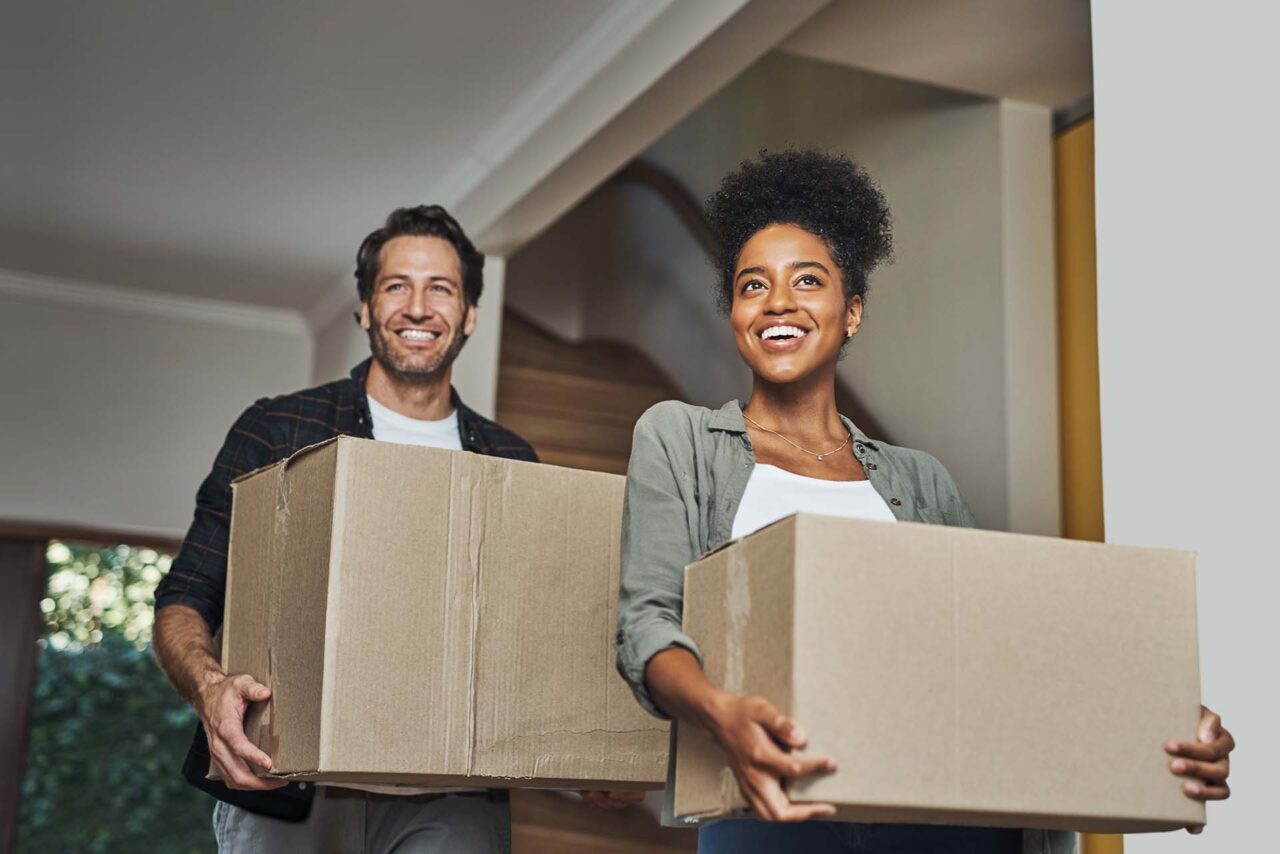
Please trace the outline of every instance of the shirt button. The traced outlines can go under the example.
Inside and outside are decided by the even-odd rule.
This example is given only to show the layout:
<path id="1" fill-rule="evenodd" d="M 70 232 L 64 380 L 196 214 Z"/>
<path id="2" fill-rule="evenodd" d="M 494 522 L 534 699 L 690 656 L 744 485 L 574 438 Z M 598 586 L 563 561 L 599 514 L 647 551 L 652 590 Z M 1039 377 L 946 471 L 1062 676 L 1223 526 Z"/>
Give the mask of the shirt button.
<path id="1" fill-rule="evenodd" d="M 901 506 L 901 501 L 896 497 L 890 499 L 890 503 L 894 506 Z"/>
<path id="2" fill-rule="evenodd" d="M 877 468 L 876 464 L 874 463 L 868 463 L 866 467 L 870 470 L 876 470 Z"/>
<path id="3" fill-rule="evenodd" d="M 300 789 L 304 790 L 307 788 L 308 784 L 304 781 L 298 784 Z"/>

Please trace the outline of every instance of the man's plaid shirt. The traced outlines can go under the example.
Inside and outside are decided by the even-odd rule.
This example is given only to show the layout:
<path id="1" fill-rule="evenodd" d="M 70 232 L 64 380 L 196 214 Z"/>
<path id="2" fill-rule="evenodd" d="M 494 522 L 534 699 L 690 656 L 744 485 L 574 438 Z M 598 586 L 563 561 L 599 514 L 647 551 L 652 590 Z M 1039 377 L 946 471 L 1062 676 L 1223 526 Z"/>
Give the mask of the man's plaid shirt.
<path id="1" fill-rule="evenodd" d="M 178 555 L 156 591 L 156 610 L 175 604 L 189 605 L 203 616 L 212 632 L 218 630 L 223 618 L 233 480 L 243 474 L 286 458 L 297 450 L 343 434 L 372 439 L 372 424 L 365 387 L 370 359 L 353 368 L 350 378 L 291 394 L 255 402 L 236 420 L 215 460 L 213 468 L 198 490 L 194 518 Z M 538 458 L 531 446 L 517 435 L 470 410 L 453 391 L 452 400 L 457 413 L 462 448 L 475 453 L 536 462 Z"/>

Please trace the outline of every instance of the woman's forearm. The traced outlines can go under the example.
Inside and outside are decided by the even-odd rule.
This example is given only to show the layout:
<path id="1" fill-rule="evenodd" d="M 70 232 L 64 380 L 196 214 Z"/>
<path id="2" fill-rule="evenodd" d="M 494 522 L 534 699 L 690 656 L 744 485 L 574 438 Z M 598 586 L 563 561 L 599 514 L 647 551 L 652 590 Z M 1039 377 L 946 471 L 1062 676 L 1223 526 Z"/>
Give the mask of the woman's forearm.
<path id="1" fill-rule="evenodd" d="M 708 680 L 694 655 L 682 647 L 672 647 L 652 656 L 645 669 L 645 681 L 650 693 L 659 709 L 677 720 L 692 723 L 709 732 L 714 732 L 719 707 L 727 695 Z"/>

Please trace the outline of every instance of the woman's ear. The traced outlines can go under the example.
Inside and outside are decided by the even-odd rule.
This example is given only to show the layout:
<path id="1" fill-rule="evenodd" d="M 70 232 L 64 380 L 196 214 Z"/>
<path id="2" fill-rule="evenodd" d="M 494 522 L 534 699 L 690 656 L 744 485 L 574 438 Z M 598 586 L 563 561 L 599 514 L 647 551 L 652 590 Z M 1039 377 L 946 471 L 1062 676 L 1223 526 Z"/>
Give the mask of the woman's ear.
<path id="1" fill-rule="evenodd" d="M 858 331 L 860 327 L 863 311 L 863 303 L 861 295 L 855 295 L 849 301 L 847 309 L 846 330 L 846 338 L 852 338 Z"/>

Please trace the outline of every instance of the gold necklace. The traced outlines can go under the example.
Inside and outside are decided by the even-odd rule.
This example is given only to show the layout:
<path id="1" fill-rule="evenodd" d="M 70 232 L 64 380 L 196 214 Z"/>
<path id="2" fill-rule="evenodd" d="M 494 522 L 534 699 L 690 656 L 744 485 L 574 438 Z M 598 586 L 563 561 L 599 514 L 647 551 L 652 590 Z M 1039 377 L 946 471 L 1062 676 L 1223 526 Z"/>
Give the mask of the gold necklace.
<path id="1" fill-rule="evenodd" d="M 818 461 L 823 461 L 825 457 L 835 453 L 839 451 L 849 444 L 852 438 L 851 433 L 847 435 L 845 440 L 837 447 L 829 451 L 818 453 L 805 448 L 792 441 L 779 432 L 763 426 L 748 416 L 743 411 L 743 417 L 751 424 L 759 429 L 775 435 L 794 447 L 810 455 L 815 456 Z"/>

